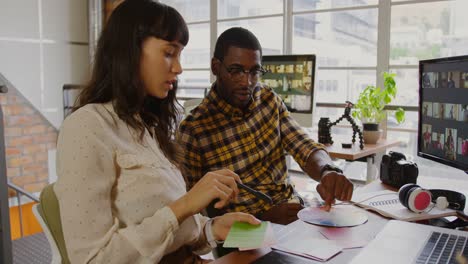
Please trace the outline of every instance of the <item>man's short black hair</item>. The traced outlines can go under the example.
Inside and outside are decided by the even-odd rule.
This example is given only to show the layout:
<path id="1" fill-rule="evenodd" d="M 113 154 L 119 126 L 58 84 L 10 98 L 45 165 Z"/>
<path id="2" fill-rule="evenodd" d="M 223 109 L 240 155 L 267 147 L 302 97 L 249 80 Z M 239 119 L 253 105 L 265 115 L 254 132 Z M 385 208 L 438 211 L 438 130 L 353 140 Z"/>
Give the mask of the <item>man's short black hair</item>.
<path id="1" fill-rule="evenodd" d="M 244 28 L 240 27 L 233 27 L 228 29 L 221 34 L 218 38 L 215 47 L 214 53 L 214 57 L 221 61 L 223 61 L 225 55 L 229 48 L 229 47 L 234 46 L 240 48 L 255 50 L 259 50 L 262 56 L 262 48 L 258 40 L 254 34 L 248 30 Z"/>

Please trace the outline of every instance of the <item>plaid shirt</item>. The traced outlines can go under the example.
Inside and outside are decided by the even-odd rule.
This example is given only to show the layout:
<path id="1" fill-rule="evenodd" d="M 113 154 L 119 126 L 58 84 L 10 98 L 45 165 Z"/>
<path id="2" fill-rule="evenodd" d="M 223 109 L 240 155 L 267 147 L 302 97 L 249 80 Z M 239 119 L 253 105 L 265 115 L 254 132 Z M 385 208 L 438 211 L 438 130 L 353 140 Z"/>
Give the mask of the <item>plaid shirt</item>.
<path id="1" fill-rule="evenodd" d="M 257 86 L 254 91 L 253 98 L 247 109 L 243 111 L 230 105 L 218 95 L 213 87 L 198 107 L 194 108 L 180 125 L 177 137 L 182 149 L 181 160 L 182 170 L 189 189 L 209 171 L 227 168 L 237 173 L 244 184 L 271 197 L 276 205 L 297 196 L 288 176 L 285 156 L 287 152 L 292 155 L 301 167 L 305 166 L 308 156 L 317 149 L 323 149 L 322 145 L 311 140 L 290 115 L 281 99 L 269 88 Z M 246 212 L 257 215 L 273 207 L 240 188 L 237 203 L 232 203 L 223 209 L 229 212 L 236 211 Z"/>

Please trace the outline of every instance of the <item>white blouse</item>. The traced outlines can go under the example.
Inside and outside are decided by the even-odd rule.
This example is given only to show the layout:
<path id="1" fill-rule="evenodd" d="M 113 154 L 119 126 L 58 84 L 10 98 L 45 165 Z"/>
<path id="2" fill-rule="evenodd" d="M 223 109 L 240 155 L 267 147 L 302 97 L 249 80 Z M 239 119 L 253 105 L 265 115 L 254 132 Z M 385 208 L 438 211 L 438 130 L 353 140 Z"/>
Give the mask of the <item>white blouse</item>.
<path id="1" fill-rule="evenodd" d="M 167 205 L 186 194 L 186 185 L 180 172 L 164 155 L 155 139 L 146 131 L 142 141 L 139 141 L 139 134 L 118 117 L 110 104 L 92 104 L 84 106 L 69 116 L 64 122 L 60 130 L 57 147 L 57 171 L 58 179 L 54 187 L 59 202 L 64 236 L 68 253 L 71 263 L 158 263 L 164 255 L 173 252 L 183 245 L 192 245 L 199 255 L 208 252 L 210 248 L 201 234 L 207 218 L 197 215 L 190 217 L 179 225 L 174 213 Z"/>

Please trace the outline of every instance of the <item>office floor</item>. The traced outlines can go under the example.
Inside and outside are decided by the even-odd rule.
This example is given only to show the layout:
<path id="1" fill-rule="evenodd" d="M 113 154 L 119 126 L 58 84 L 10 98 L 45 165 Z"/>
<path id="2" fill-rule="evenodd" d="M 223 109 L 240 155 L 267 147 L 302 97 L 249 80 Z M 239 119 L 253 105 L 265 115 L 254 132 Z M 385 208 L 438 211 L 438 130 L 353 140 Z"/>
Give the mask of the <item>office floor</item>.
<path id="1" fill-rule="evenodd" d="M 52 257 L 50 248 L 44 233 L 37 233 L 39 234 L 32 235 L 17 239 L 12 242 L 13 258 L 13 264 L 43 264 L 50 263 Z"/>

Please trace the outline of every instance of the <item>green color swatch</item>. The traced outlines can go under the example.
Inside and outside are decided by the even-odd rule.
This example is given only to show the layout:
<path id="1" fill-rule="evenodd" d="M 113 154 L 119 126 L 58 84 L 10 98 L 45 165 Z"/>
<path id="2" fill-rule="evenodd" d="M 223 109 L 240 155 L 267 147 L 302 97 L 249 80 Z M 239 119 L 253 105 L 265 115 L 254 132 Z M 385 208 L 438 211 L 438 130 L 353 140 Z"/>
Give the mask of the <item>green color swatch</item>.
<path id="1" fill-rule="evenodd" d="M 243 222 L 235 222 L 232 226 L 224 243 L 223 247 L 228 248 L 258 248 L 262 247 L 265 240 L 266 231 L 267 231 L 268 222 L 263 222 L 259 225 L 253 225 Z"/>

